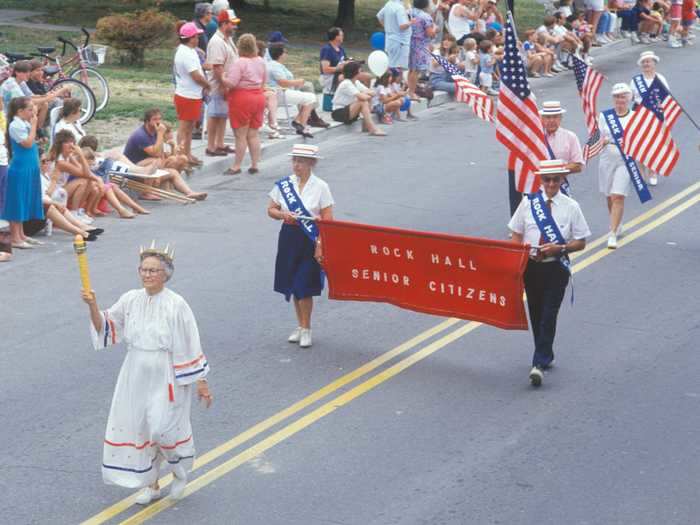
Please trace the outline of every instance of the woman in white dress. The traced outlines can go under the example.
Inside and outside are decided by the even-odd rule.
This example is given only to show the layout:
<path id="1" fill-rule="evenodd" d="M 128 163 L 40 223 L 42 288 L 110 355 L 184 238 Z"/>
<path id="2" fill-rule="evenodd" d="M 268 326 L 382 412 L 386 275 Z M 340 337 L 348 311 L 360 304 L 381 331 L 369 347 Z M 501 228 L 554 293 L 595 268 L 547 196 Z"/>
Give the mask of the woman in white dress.
<path id="1" fill-rule="evenodd" d="M 662 85 L 668 90 L 670 90 L 667 80 L 664 76 L 656 71 L 656 66 L 660 59 L 653 51 L 645 51 L 641 53 L 637 63 L 641 70 L 641 77 L 648 89 L 657 77 Z M 643 175 L 648 181 L 649 185 L 654 186 L 658 184 L 658 175 L 644 166 L 640 166 Z M 635 105 L 641 104 L 643 97 L 634 79 L 629 83 L 631 88 Z"/>
<path id="2" fill-rule="evenodd" d="M 621 226 L 624 209 L 624 201 L 632 186 L 630 177 L 623 156 L 613 140 L 611 132 L 604 115 L 600 113 L 598 124 L 603 141 L 606 145 L 601 154 L 599 165 L 599 191 L 606 195 L 608 208 L 610 216 L 610 231 L 607 246 L 611 249 L 617 248 L 617 238 L 621 233 Z M 612 93 L 614 105 L 614 110 L 623 128 L 625 128 L 632 115 L 630 107 L 632 92 L 629 86 L 623 83 L 613 85 Z"/>
<path id="3" fill-rule="evenodd" d="M 104 443 L 102 472 L 104 483 L 142 489 L 135 500 L 141 505 L 162 497 L 158 481 L 165 462 L 172 466 L 174 476 L 170 492 L 172 499 L 182 498 L 195 453 L 190 420 L 192 385 L 196 382 L 198 398 L 210 406 L 213 399 L 205 380 L 210 368 L 201 347 L 197 324 L 191 309 L 182 297 L 164 286 L 174 272 L 172 251 L 158 250 L 152 245 L 150 249 L 142 250 L 138 269 L 144 288 L 128 291 L 109 309 L 100 312 L 93 291 L 83 291 L 82 296 L 90 309 L 92 342 L 95 348 L 100 349 L 122 342 L 126 344 L 127 354 L 119 374 L 110 411 Z"/>

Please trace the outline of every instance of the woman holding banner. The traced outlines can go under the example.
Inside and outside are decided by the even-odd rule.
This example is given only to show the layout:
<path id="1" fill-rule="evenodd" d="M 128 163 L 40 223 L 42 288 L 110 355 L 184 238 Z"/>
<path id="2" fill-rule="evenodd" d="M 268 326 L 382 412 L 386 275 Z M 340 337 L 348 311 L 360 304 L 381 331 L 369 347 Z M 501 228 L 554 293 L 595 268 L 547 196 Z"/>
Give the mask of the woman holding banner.
<path id="1" fill-rule="evenodd" d="M 603 141 L 606 145 L 601 154 L 599 165 L 599 191 L 606 196 L 610 219 L 610 231 L 607 244 L 608 249 L 617 249 L 617 239 L 622 233 L 621 225 L 624 209 L 624 201 L 630 190 L 631 180 L 625 158 L 615 141 L 614 133 L 616 129 L 622 134 L 632 115 L 630 108 L 630 103 L 632 99 L 632 90 L 627 84 L 618 83 L 613 86 L 612 93 L 614 105 L 613 111 L 609 110 L 600 114 L 598 124 Z"/>
<path id="2" fill-rule="evenodd" d="M 312 346 L 311 327 L 311 317 L 313 305 L 313 296 L 319 296 L 323 288 L 323 276 L 320 264 L 322 258 L 320 237 L 314 219 L 333 220 L 332 208 L 334 203 L 328 184 L 313 174 L 312 170 L 320 158 L 318 146 L 304 144 L 295 144 L 291 153 L 293 174 L 276 182 L 269 195 L 270 199 L 267 211 L 269 218 L 283 221 L 279 236 L 275 269 L 274 290 L 284 295 L 287 302 L 293 296 L 298 325 L 288 338 L 289 343 L 298 343 L 303 349 Z"/>

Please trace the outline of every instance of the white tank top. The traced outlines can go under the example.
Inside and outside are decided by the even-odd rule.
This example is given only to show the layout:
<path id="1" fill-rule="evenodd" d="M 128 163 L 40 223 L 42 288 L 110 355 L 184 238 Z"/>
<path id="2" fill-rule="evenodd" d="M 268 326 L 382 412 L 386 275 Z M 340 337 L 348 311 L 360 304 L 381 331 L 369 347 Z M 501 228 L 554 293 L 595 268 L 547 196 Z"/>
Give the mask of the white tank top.
<path id="1" fill-rule="evenodd" d="M 458 40 L 471 31 L 469 22 L 468 18 L 455 15 L 455 11 L 461 4 L 454 4 L 450 10 L 448 20 L 448 25 L 450 33 Z"/>

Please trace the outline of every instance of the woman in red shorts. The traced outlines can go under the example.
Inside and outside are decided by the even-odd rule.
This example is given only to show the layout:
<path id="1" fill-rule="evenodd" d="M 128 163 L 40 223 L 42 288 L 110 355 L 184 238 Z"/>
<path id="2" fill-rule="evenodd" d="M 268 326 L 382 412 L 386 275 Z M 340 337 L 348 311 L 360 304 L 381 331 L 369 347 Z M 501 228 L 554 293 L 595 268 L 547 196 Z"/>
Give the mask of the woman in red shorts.
<path id="1" fill-rule="evenodd" d="M 176 84 L 174 100 L 178 120 L 177 141 L 181 146 L 191 165 L 199 165 L 203 163 L 191 154 L 192 133 L 195 125 L 199 120 L 202 106 L 202 100 L 210 88 L 209 84 L 204 75 L 200 60 L 196 51 L 199 35 L 204 32 L 191 22 L 182 25 L 179 29 L 180 44 L 175 54 L 173 70 Z"/>
<path id="2" fill-rule="evenodd" d="M 260 159 L 261 148 L 258 130 L 262 125 L 265 105 L 264 87 L 266 82 L 266 67 L 263 59 L 258 56 L 256 40 L 253 34 L 244 34 L 239 39 L 237 44 L 240 58 L 235 62 L 225 77 L 226 86 L 229 90 L 227 98 L 230 122 L 235 134 L 235 158 L 233 166 L 223 173 L 227 175 L 235 175 L 241 173 L 241 166 L 247 149 L 250 148 L 251 166 L 247 171 L 252 174 L 259 172 L 257 166 Z"/>

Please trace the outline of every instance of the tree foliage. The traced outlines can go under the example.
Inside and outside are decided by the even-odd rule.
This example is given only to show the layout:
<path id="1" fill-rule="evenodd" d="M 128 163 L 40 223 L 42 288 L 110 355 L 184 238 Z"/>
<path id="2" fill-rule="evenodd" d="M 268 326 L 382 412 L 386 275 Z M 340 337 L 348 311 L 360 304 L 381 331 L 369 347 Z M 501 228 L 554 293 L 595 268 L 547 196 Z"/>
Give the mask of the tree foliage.
<path id="1" fill-rule="evenodd" d="M 155 9 L 112 15 L 101 18 L 97 21 L 97 31 L 96 35 L 98 39 L 117 49 L 125 52 L 125 62 L 132 64 L 143 65 L 144 59 L 144 53 L 147 48 L 154 47 L 168 39 L 173 37 L 177 20 L 169 13 Z"/>

